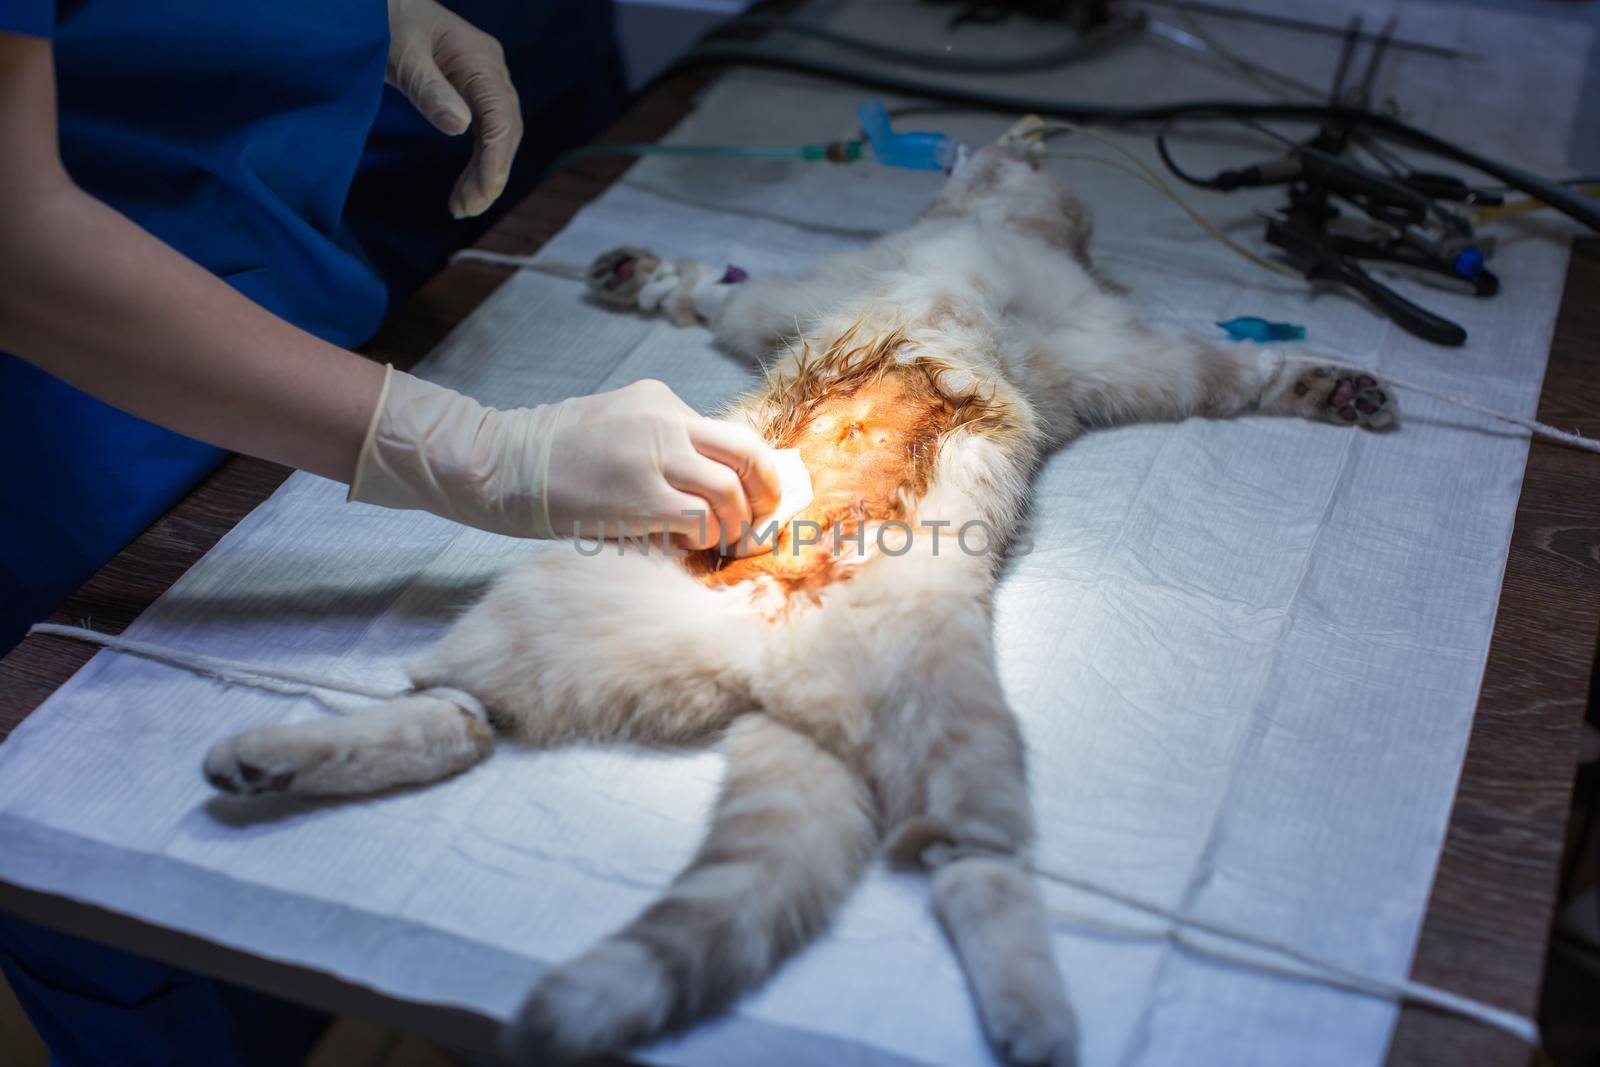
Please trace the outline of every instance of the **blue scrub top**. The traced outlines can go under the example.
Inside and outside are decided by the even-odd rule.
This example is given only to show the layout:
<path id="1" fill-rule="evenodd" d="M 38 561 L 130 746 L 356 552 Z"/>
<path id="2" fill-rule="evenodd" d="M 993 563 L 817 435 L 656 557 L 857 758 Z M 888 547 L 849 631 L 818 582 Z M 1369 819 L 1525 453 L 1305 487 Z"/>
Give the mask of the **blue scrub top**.
<path id="1" fill-rule="evenodd" d="M 343 224 L 345 202 L 383 93 L 389 33 L 385 0 L 331 0 L 310 4 L 231 0 L 0 0 L 0 30 L 54 38 L 62 161 L 77 184 L 278 315 L 335 344 L 354 345 L 372 335 L 386 311 L 385 285 Z M 0 354 L 0 454 L 8 457 L 0 483 L 0 652 L 19 639 L 27 621 L 43 616 L 217 465 L 226 453 L 112 409 L 11 356 Z"/>
<path id="2" fill-rule="evenodd" d="M 382 319 L 386 300 L 382 282 L 342 222 L 345 202 L 381 99 L 389 38 L 384 0 L 331 0 L 309 5 L 233 0 L 79 0 L 3 0 L 0 27 L 53 36 L 57 75 L 61 155 L 77 184 L 269 309 L 331 342 L 348 345 L 368 338 Z"/>

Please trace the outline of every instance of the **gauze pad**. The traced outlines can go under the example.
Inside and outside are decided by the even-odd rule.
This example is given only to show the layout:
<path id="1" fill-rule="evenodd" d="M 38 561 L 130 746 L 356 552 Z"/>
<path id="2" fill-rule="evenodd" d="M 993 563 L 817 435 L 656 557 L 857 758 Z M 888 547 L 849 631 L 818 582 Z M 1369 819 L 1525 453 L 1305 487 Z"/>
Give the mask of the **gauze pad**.
<path id="1" fill-rule="evenodd" d="M 752 542 L 741 540 L 740 544 L 727 546 L 723 554 L 733 556 L 745 556 L 771 549 L 775 543 L 775 536 L 766 533 L 774 525 L 780 530 L 813 500 L 814 492 L 809 472 L 802 460 L 798 449 L 777 449 L 772 453 L 781 488 L 780 500 L 772 511 L 753 520 L 750 526 L 757 538 Z"/>
<path id="2" fill-rule="evenodd" d="M 781 497 L 774 511 L 755 522 L 758 527 L 768 522 L 775 522 L 781 525 L 787 523 L 812 501 L 814 496 L 811 478 L 798 449 L 779 449 L 773 452 L 774 463 L 778 471 L 781 488 Z"/>

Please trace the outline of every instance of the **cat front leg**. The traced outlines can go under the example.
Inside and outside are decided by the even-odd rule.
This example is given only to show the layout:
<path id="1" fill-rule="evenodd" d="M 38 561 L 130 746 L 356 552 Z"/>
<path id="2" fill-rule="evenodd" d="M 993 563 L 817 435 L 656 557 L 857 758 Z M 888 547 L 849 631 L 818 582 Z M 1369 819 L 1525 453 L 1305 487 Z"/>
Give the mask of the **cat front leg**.
<path id="1" fill-rule="evenodd" d="M 749 278 L 742 269 L 732 265 L 722 268 L 689 259 L 668 261 L 648 250 L 624 245 L 595 258 L 588 275 L 589 292 L 598 301 L 614 307 L 662 314 L 680 327 L 704 322 L 728 351 L 755 362 L 767 356 L 775 347 L 796 341 L 818 315 L 857 294 L 866 284 L 875 260 L 871 248 L 830 257 L 811 274 Z"/>
<path id="2" fill-rule="evenodd" d="M 623 246 L 599 255 L 588 268 L 587 283 L 590 294 L 600 302 L 622 308 L 661 313 L 678 326 L 689 326 L 711 319 L 747 276 L 743 270 L 733 265 L 720 269 L 689 259 L 666 260 L 645 248 Z"/>
<path id="3" fill-rule="evenodd" d="M 1262 387 L 1258 405 L 1263 413 L 1289 415 L 1380 431 L 1394 428 L 1398 422 L 1398 404 L 1392 389 L 1373 373 L 1331 362 L 1306 362 L 1317 356 L 1292 350 L 1282 355 L 1268 349 L 1260 355 Z"/>
<path id="4" fill-rule="evenodd" d="M 1370 430 L 1386 430 L 1398 424 L 1398 405 L 1393 390 L 1372 373 L 1330 362 L 1303 363 L 1310 353 L 1161 335 L 1136 324 L 1116 321 L 1112 302 L 1105 300 L 1107 325 L 1060 327 L 1034 347 L 1024 363 L 1023 372 L 1042 401 L 1040 407 L 1058 439 L 1070 438 L 1081 428 L 1198 417 L 1229 418 L 1252 413 L 1294 416 Z"/>
<path id="5" fill-rule="evenodd" d="M 376 705 L 351 716 L 272 726 L 236 735 L 213 746 L 204 759 L 203 770 L 208 782 L 223 792 L 241 795 L 276 793 L 315 796 L 364 795 L 396 787 L 426 783 L 455 774 L 482 760 L 493 750 L 494 738 L 482 704 L 469 694 L 453 689 L 437 688 L 411 694 Z"/>
<path id="6" fill-rule="evenodd" d="M 1296 417 L 1383 432 L 1398 426 L 1399 407 L 1393 389 L 1371 372 L 1332 362 L 1304 350 L 1240 345 L 1215 345 L 1206 342 L 1180 340 L 1173 342 L 1179 362 L 1186 358 L 1181 351 L 1187 348 L 1204 384 L 1197 414 L 1216 418 L 1251 412 Z"/>

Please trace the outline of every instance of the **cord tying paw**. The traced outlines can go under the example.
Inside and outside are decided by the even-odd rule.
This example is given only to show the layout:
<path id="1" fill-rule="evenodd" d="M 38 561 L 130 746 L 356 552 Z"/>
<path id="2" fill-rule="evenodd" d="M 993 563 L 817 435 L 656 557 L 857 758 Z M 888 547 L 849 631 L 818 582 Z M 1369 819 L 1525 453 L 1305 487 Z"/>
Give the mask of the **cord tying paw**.
<path id="1" fill-rule="evenodd" d="M 648 250 L 625 246 L 600 255 L 590 267 L 587 283 L 590 292 L 602 302 L 623 307 L 635 307 L 644 312 L 662 311 L 677 325 L 685 326 L 709 319 L 731 294 L 732 286 L 747 280 L 748 276 L 744 269 L 731 265 L 721 272 L 708 265 L 687 259 L 666 262 Z"/>

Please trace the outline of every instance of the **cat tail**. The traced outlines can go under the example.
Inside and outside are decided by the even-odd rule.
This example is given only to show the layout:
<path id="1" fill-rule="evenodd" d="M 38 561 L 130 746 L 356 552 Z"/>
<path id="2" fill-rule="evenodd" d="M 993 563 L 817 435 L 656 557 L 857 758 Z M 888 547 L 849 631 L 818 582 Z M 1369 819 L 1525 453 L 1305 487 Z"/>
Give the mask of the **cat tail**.
<path id="1" fill-rule="evenodd" d="M 709 831 L 696 856 L 661 898 L 618 933 L 545 976 L 505 1033 L 504 1050 L 518 1063 L 584 1059 L 623 1050 L 724 1008 L 757 984 L 823 928 L 870 858 L 878 835 L 865 785 L 845 764 L 801 734 L 763 715 L 748 715 L 731 729 L 726 746 L 728 767 Z"/>

